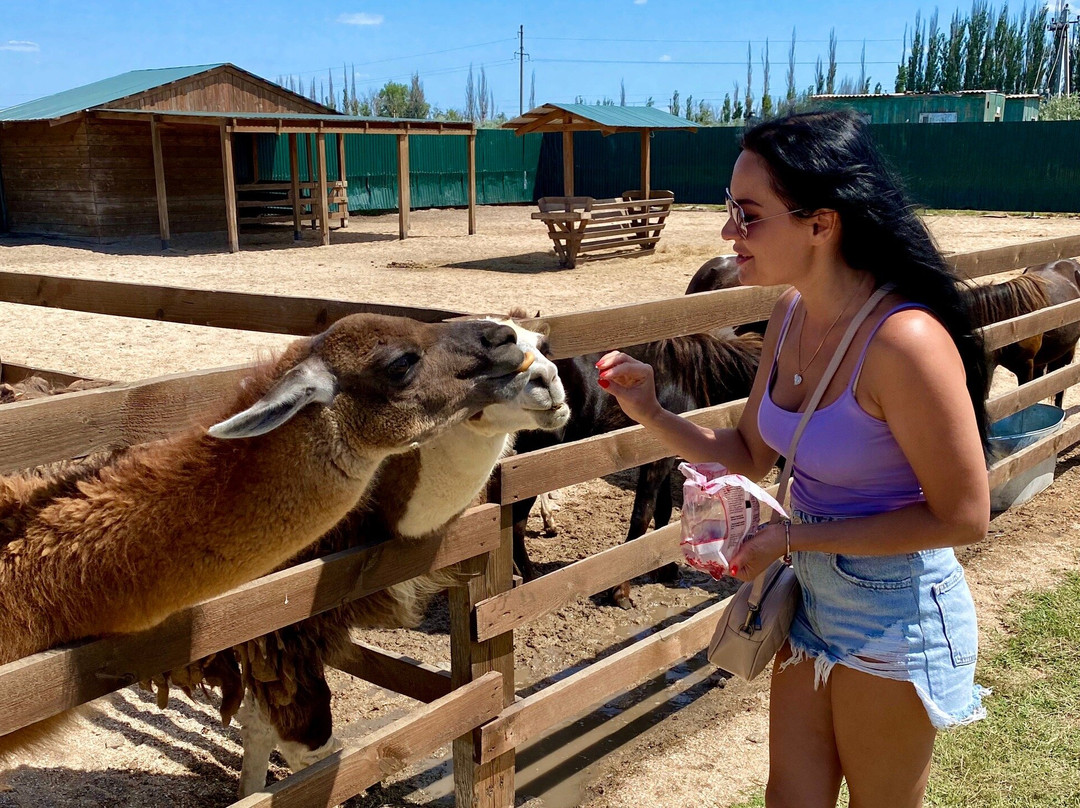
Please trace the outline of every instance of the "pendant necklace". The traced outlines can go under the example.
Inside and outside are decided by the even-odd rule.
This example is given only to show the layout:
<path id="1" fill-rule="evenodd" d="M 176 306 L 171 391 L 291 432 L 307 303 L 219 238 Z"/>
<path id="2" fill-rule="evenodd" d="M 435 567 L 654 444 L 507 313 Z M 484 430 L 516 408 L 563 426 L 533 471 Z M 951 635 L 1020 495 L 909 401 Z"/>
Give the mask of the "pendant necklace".
<path id="1" fill-rule="evenodd" d="M 802 327 L 800 327 L 799 339 L 797 345 L 797 360 L 798 368 L 793 377 L 793 383 L 796 387 L 802 384 L 804 371 L 810 367 L 820 351 L 832 331 L 846 312 L 862 287 L 857 287 L 853 295 L 849 299 L 841 311 L 829 327 L 813 354 L 804 366 L 801 361 Z M 805 312 L 804 314 L 803 327 L 805 324 Z"/>

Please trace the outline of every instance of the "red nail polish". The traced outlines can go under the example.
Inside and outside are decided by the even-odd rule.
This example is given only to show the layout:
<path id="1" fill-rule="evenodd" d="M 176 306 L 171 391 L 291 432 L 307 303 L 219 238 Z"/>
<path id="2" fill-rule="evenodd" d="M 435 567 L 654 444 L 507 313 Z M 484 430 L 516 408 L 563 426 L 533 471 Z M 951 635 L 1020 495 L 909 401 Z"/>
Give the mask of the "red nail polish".
<path id="1" fill-rule="evenodd" d="M 734 565 L 733 564 L 730 568 L 730 573 L 733 577 L 734 576 L 736 575 L 738 571 L 738 567 Z"/>
<path id="2" fill-rule="evenodd" d="M 602 378 L 598 380 L 598 384 L 601 388 L 606 389 L 609 387 L 610 382 L 607 380 Z"/>

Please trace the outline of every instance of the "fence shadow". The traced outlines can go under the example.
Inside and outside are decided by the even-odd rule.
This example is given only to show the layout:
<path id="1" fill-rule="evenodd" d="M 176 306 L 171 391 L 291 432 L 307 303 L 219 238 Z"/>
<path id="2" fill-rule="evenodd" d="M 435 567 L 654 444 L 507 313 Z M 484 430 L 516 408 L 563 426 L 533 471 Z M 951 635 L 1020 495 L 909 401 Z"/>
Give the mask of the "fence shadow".
<path id="1" fill-rule="evenodd" d="M 503 256 L 448 263 L 446 266 L 453 268 L 471 269 L 518 274 L 531 275 L 572 271 L 568 268 L 560 266 L 558 261 L 553 252 L 544 252 L 534 251 L 511 256 Z"/>

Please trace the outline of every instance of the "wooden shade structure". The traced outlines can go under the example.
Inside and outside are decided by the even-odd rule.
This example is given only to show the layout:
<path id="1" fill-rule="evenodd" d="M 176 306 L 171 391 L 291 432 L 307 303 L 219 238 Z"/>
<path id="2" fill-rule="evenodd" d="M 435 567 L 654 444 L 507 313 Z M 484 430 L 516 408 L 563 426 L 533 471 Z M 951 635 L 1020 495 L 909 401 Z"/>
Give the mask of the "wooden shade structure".
<path id="1" fill-rule="evenodd" d="M 167 247 L 173 230 L 195 232 L 219 229 L 224 221 L 231 252 L 239 250 L 238 207 L 258 207 L 266 202 L 238 199 L 238 193 L 254 186 L 236 187 L 234 166 L 235 134 L 289 135 L 289 183 L 256 183 L 258 189 L 285 192 L 284 206 L 291 206 L 295 237 L 299 237 L 302 207 L 311 206 L 307 219 L 320 224 L 323 245 L 329 243 L 330 206 L 336 203 L 343 226 L 347 220 L 344 134 L 390 134 L 397 135 L 399 236 L 405 238 L 409 230 L 409 135 L 418 134 L 465 136 L 469 159 L 469 234 L 475 233 L 475 127 L 474 123 L 346 116 L 228 63 L 130 72 L 0 111 L 0 166 L 3 176 L 5 222 L 13 232 L 74 236 L 96 240 L 160 232 L 163 249 Z M 333 185 L 327 180 L 325 135 L 337 135 L 339 178 Z M 308 154 L 308 183 L 299 183 L 298 137 L 311 138 Z M 252 154 L 258 180 L 257 150 Z M 301 201 L 302 188 L 312 193 Z"/>
<path id="2" fill-rule="evenodd" d="M 620 132 L 639 132 L 641 140 L 641 189 L 647 200 L 651 191 L 651 131 L 657 129 L 670 129 L 696 131 L 696 126 L 686 120 L 651 107 L 632 107 L 605 105 L 561 104 L 547 103 L 503 124 L 503 128 L 513 129 L 517 135 L 549 132 L 562 134 L 563 156 L 564 197 L 574 197 L 573 133 L 579 131 L 599 131 L 605 136 Z"/>

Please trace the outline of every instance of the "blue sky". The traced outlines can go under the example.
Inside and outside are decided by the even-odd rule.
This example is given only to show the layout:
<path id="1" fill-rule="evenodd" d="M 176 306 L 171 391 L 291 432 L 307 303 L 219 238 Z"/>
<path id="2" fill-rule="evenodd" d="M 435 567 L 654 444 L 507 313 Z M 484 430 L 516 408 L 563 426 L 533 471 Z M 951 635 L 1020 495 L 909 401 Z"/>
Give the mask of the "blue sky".
<path id="1" fill-rule="evenodd" d="M 920 9 L 926 18 L 936 7 L 916 0 L 796 2 L 726 2 L 699 0 L 553 0 L 527 3 L 436 0 L 366 0 L 329 3 L 186 0 L 55 2 L 51 0 L 0 0 L 0 109 L 134 69 L 229 62 L 272 80 L 287 74 L 324 82 L 330 69 L 339 95 L 343 65 L 355 66 L 359 95 L 392 80 L 404 82 L 417 70 L 430 103 L 462 109 L 470 63 L 477 80 L 482 65 L 498 110 L 516 116 L 519 100 L 517 37 L 519 24 L 525 33 L 524 100 L 527 107 L 534 73 L 536 102 L 618 99 L 622 80 L 628 103 L 641 105 L 650 96 L 664 109 L 673 91 L 718 104 L 737 82 L 745 89 L 748 39 L 753 57 L 753 95 L 761 98 L 763 50 L 768 37 L 773 98 L 784 95 L 792 28 L 796 31 L 796 85 L 803 89 L 812 83 L 816 57 L 826 60 L 830 28 L 836 28 L 838 77 L 859 74 L 860 53 L 865 39 L 867 75 L 891 92 L 905 29 Z M 945 24 L 957 5 L 936 5 Z M 971 2 L 958 4 L 966 15 Z"/>

